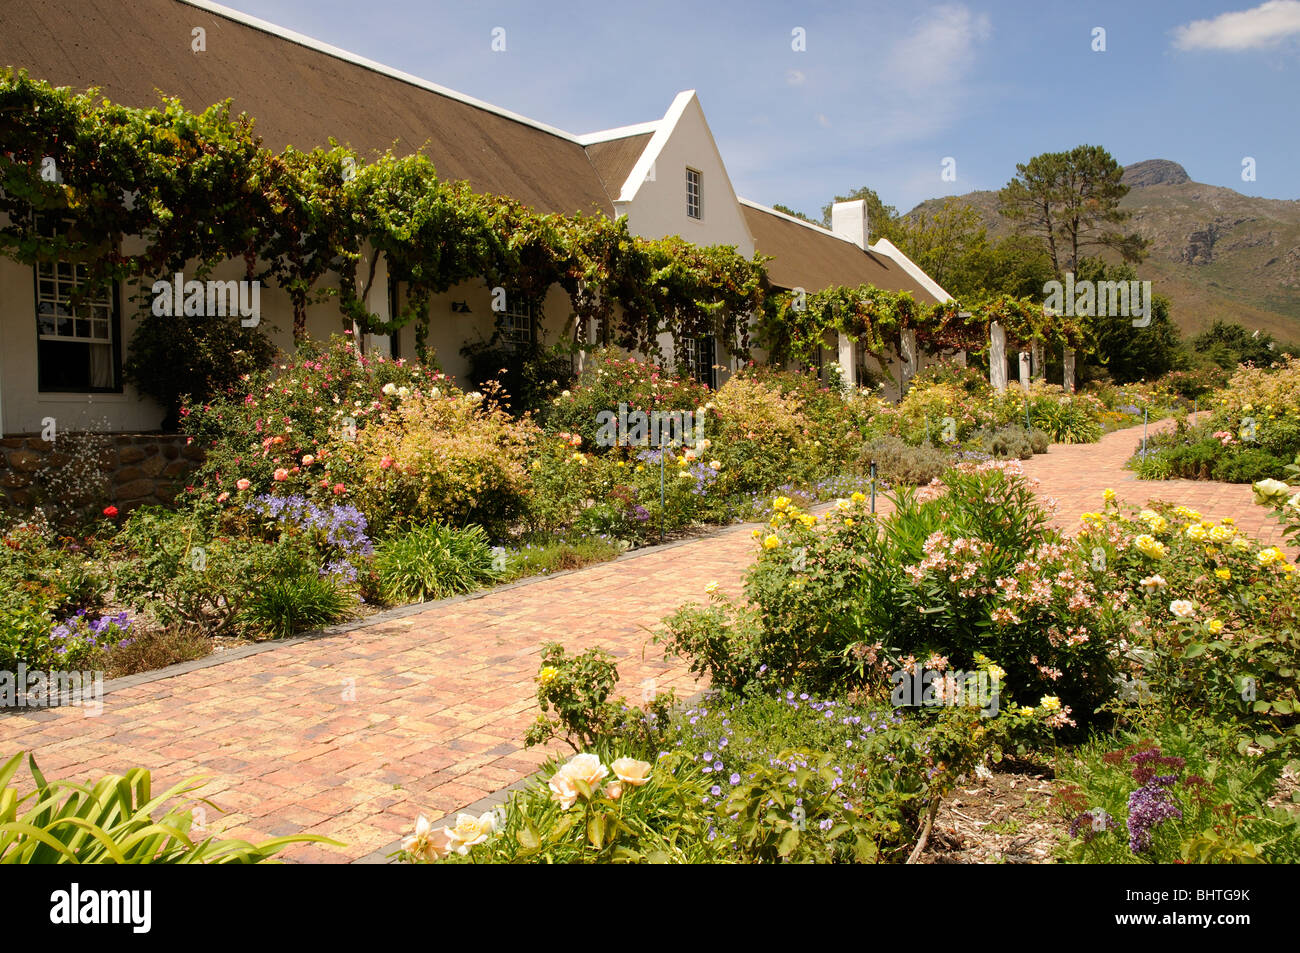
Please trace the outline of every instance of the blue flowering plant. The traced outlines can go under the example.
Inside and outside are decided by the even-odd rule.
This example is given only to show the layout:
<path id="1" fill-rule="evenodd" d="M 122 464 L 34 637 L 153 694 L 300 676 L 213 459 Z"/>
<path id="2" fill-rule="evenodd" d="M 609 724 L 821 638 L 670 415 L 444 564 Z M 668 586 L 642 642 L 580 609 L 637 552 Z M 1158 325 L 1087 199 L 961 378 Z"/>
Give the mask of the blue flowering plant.
<path id="1" fill-rule="evenodd" d="M 134 640 L 127 634 L 133 622 L 125 611 L 95 616 L 81 610 L 52 627 L 50 638 L 50 661 L 54 667 L 63 670 L 79 669 L 102 663 L 106 654 L 115 647 L 129 645 Z"/>

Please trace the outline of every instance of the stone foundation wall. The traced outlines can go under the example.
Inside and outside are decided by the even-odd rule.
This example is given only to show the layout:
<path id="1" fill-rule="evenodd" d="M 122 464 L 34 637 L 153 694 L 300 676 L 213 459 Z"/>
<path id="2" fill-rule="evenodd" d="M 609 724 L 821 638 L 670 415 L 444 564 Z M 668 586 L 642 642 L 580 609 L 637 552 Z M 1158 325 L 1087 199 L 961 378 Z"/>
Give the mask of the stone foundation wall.
<path id="1" fill-rule="evenodd" d="M 184 478 L 201 463 L 202 453 L 196 446 L 187 446 L 184 435 L 154 434 L 106 434 L 101 437 L 108 444 L 92 465 L 107 475 L 108 489 L 105 505 L 112 504 L 124 513 L 143 504 L 170 503 L 184 484 Z M 34 505 L 39 499 L 38 472 L 51 467 L 61 467 L 69 461 L 67 454 L 59 452 L 59 441 L 47 442 L 35 435 L 0 439 L 0 503 L 22 508 Z"/>

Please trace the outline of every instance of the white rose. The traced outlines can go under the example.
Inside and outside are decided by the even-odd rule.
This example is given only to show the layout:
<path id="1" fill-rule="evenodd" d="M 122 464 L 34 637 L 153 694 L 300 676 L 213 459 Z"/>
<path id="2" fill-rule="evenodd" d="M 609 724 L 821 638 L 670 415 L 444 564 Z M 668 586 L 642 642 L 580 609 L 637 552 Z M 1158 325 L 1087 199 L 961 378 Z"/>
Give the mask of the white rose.
<path id="1" fill-rule="evenodd" d="M 1170 603 L 1170 611 L 1176 616 L 1184 619 L 1189 618 L 1195 614 L 1195 607 L 1193 603 L 1187 600 L 1176 600 Z"/>
<path id="2" fill-rule="evenodd" d="M 569 810 L 579 797 L 580 793 L 573 778 L 558 771 L 547 783 L 551 791 L 551 800 L 555 801 L 560 804 L 562 810 Z"/>
<path id="3" fill-rule="evenodd" d="M 495 829 L 495 819 L 492 812 L 487 812 L 476 818 L 469 814 L 458 814 L 455 827 L 445 829 L 447 836 L 448 846 L 459 854 L 466 855 L 473 846 L 485 842 Z"/>
<path id="4" fill-rule="evenodd" d="M 576 755 L 557 772 L 578 780 L 582 780 L 591 788 L 596 788 L 609 773 L 609 768 L 602 763 L 597 755 L 586 753 Z"/>
<path id="5" fill-rule="evenodd" d="M 451 850 L 446 828 L 434 829 L 424 815 L 420 815 L 417 821 L 414 835 L 403 840 L 401 849 L 418 856 L 427 861 L 436 860 L 446 856 Z"/>
<path id="6" fill-rule="evenodd" d="M 395 384 L 388 382 L 381 389 L 382 393 L 387 396 L 391 396 L 398 391 Z"/>

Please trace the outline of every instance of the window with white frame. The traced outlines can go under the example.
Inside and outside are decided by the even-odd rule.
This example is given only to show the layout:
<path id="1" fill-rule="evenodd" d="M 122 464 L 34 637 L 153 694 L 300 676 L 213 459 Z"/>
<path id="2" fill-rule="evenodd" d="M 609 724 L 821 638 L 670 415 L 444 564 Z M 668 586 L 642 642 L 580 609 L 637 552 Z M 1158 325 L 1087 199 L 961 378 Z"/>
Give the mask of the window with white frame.
<path id="1" fill-rule="evenodd" d="M 35 268 L 35 291 L 38 346 L 38 391 L 81 392 L 114 391 L 120 389 L 117 296 L 117 286 L 112 283 L 93 291 L 86 286 L 89 270 L 85 264 L 62 261 L 38 263 Z"/>
<path id="2" fill-rule="evenodd" d="M 518 349 L 529 349 L 534 344 L 534 329 L 536 317 L 536 309 L 533 303 L 524 300 L 523 296 L 516 293 L 506 295 L 506 308 L 500 315 L 500 335 L 502 343 L 509 348 Z"/>
<path id="3" fill-rule="evenodd" d="M 712 338 L 688 338 L 681 339 L 679 350 L 679 367 L 692 378 L 711 387 L 714 383 L 715 346 Z"/>
<path id="4" fill-rule="evenodd" d="M 687 167 L 686 172 L 687 202 L 687 216 L 694 219 L 701 219 L 702 197 L 702 176 L 700 172 Z"/>

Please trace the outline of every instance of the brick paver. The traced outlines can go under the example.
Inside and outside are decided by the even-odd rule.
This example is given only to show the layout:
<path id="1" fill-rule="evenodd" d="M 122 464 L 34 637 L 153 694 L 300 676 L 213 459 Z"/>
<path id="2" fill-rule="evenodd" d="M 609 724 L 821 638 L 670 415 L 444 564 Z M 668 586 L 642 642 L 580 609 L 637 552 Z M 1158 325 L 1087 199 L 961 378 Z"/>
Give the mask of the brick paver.
<path id="1" fill-rule="evenodd" d="M 534 677 L 542 642 L 558 639 L 574 652 L 599 644 L 617 656 L 626 694 L 636 698 L 645 679 L 688 695 L 697 685 L 681 665 L 667 665 L 649 639 L 649 629 L 684 601 L 704 600 L 704 587 L 713 580 L 735 594 L 754 551 L 749 527 L 734 527 L 707 538 L 644 552 L 584 570 L 441 604 L 414 614 L 113 690 L 95 719 L 74 708 L 0 716 L 0 753 L 33 749 L 46 776 L 79 780 L 142 765 L 153 770 L 156 791 L 196 773 L 212 778 L 203 793 L 228 813 L 206 819 L 210 830 L 256 839 L 301 832 L 324 834 L 346 842 L 345 849 L 299 847 L 284 854 L 287 860 L 332 862 L 358 859 L 393 844 L 419 812 L 434 818 L 489 795 L 535 770 L 546 752 L 521 748 L 523 729 L 536 716 Z M 1059 524 L 1072 530 L 1082 512 L 1099 509 L 1101 488 L 1111 486 L 1124 499 L 1140 503 L 1154 496 L 1194 507 L 1209 516 L 1234 516 L 1245 531 L 1281 543 L 1276 523 L 1251 502 L 1250 487 L 1197 482 L 1139 483 L 1123 468 L 1141 429 L 1108 434 L 1099 444 L 1054 448 L 1026 464 L 1027 473 L 1041 481 L 1040 494 L 1057 500 Z"/>

